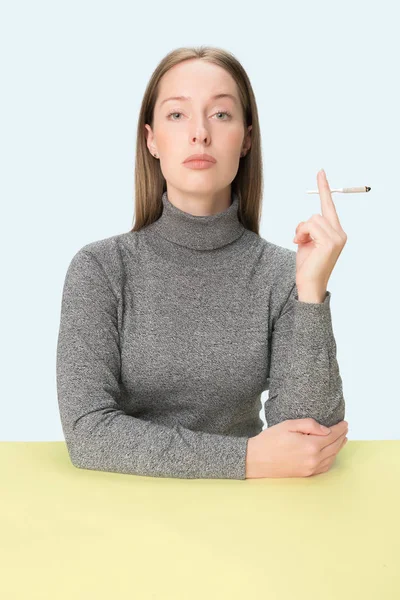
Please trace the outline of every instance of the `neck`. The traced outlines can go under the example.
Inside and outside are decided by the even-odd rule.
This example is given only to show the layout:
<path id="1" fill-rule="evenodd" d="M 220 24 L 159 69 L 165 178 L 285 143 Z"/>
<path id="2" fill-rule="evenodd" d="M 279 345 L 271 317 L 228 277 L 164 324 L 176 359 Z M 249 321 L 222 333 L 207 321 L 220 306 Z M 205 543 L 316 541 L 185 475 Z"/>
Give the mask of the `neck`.
<path id="1" fill-rule="evenodd" d="M 239 198 L 235 192 L 231 192 L 231 204 L 223 210 L 214 214 L 206 215 L 195 215 L 184 211 L 170 202 L 167 190 L 162 196 L 163 211 L 160 218 L 152 224 L 153 232 L 174 243 L 197 250 L 211 250 L 227 245 L 239 238 L 243 233 L 245 229 L 238 218 Z"/>
<path id="2" fill-rule="evenodd" d="M 188 194 L 168 185 L 166 194 L 170 203 L 180 210 L 193 216 L 210 216 L 218 214 L 226 210 L 232 203 L 231 185 L 223 189 L 212 195 L 199 193 L 192 193 Z"/>

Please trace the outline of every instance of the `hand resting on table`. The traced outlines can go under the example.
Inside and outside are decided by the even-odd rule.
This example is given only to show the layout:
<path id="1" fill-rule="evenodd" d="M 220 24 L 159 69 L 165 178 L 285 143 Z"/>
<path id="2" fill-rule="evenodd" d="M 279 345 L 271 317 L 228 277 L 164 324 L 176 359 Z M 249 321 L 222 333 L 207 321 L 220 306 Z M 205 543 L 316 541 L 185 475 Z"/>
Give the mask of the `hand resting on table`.
<path id="1" fill-rule="evenodd" d="M 321 425 L 312 418 L 286 420 L 276 425 L 269 427 L 256 436 L 249 439 L 246 458 L 246 478 L 258 478 L 307 477 L 328 471 L 334 462 L 337 454 L 347 442 L 348 422 L 342 421 L 330 427 L 330 432 L 321 430 Z"/>

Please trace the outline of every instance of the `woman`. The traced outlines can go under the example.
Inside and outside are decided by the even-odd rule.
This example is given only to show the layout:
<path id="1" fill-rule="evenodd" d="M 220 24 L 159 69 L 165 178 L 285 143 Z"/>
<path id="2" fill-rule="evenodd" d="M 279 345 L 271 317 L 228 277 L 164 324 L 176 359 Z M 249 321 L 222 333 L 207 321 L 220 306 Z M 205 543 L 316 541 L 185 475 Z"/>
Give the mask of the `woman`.
<path id="1" fill-rule="evenodd" d="M 244 479 L 248 477 L 304 476 L 329 469 L 343 441 L 344 400 L 330 313 L 330 294 L 325 287 L 340 248 L 337 243 L 321 254 L 321 242 L 333 233 L 332 212 L 323 217 L 300 224 L 297 230 L 302 251 L 302 271 L 295 252 L 270 243 L 259 236 L 262 183 L 262 170 L 259 123 L 254 95 L 247 74 L 235 57 L 222 49 L 204 47 L 175 49 L 163 59 L 148 82 L 139 116 L 135 178 L 135 225 L 131 231 L 85 245 L 73 256 L 65 278 L 57 352 L 57 388 L 62 425 L 71 461 L 75 467 L 161 477 Z M 263 431 L 260 416 L 262 391 L 270 389 L 265 413 L 269 428 Z M 207 161 L 184 161 L 200 153 Z M 320 422 L 333 427 L 329 434 L 320 430 Z"/>

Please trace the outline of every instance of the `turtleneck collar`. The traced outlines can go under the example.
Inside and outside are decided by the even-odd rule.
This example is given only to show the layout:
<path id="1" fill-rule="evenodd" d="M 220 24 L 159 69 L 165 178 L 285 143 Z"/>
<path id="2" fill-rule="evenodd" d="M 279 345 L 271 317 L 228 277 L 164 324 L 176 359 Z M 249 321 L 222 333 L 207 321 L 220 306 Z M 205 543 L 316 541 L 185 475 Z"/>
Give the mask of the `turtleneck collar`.
<path id="1" fill-rule="evenodd" d="M 159 219 L 152 224 L 154 231 L 164 238 L 176 244 L 197 250 L 209 250 L 222 247 L 240 238 L 245 229 L 238 217 L 239 199 L 237 193 L 232 191 L 232 201 L 230 206 L 225 210 L 217 214 L 204 216 L 196 216 L 181 210 L 170 202 L 166 191 L 162 194 L 163 211 Z"/>

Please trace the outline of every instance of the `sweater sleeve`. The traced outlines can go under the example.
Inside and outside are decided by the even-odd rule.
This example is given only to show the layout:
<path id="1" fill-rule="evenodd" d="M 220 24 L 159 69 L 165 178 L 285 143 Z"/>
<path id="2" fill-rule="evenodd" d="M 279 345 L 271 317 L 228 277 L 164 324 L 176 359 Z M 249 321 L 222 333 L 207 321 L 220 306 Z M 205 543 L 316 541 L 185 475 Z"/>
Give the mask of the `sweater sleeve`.
<path id="1" fill-rule="evenodd" d="M 119 291 L 113 288 L 103 267 L 94 254 L 82 248 L 74 256 L 67 270 L 62 295 L 60 324 L 57 345 L 57 394 L 62 427 L 70 459 L 74 466 L 79 468 L 158 477 L 245 479 L 245 464 L 248 438 L 230 436 L 193 431 L 180 425 L 169 427 L 136 418 L 125 413 L 118 404 L 121 360 L 120 342 L 118 326 L 118 306 L 121 300 Z"/>
<path id="2" fill-rule="evenodd" d="M 343 396 L 342 381 L 336 356 L 336 344 L 333 331 L 330 306 L 331 294 L 328 290 L 323 303 L 310 303 L 299 301 L 297 288 L 295 284 L 291 289 L 289 296 L 273 328 L 270 343 L 269 397 L 265 404 L 265 417 L 269 427 L 283 421 L 291 419 L 312 418 L 319 423 L 329 427 L 345 419 L 345 401 Z"/>

